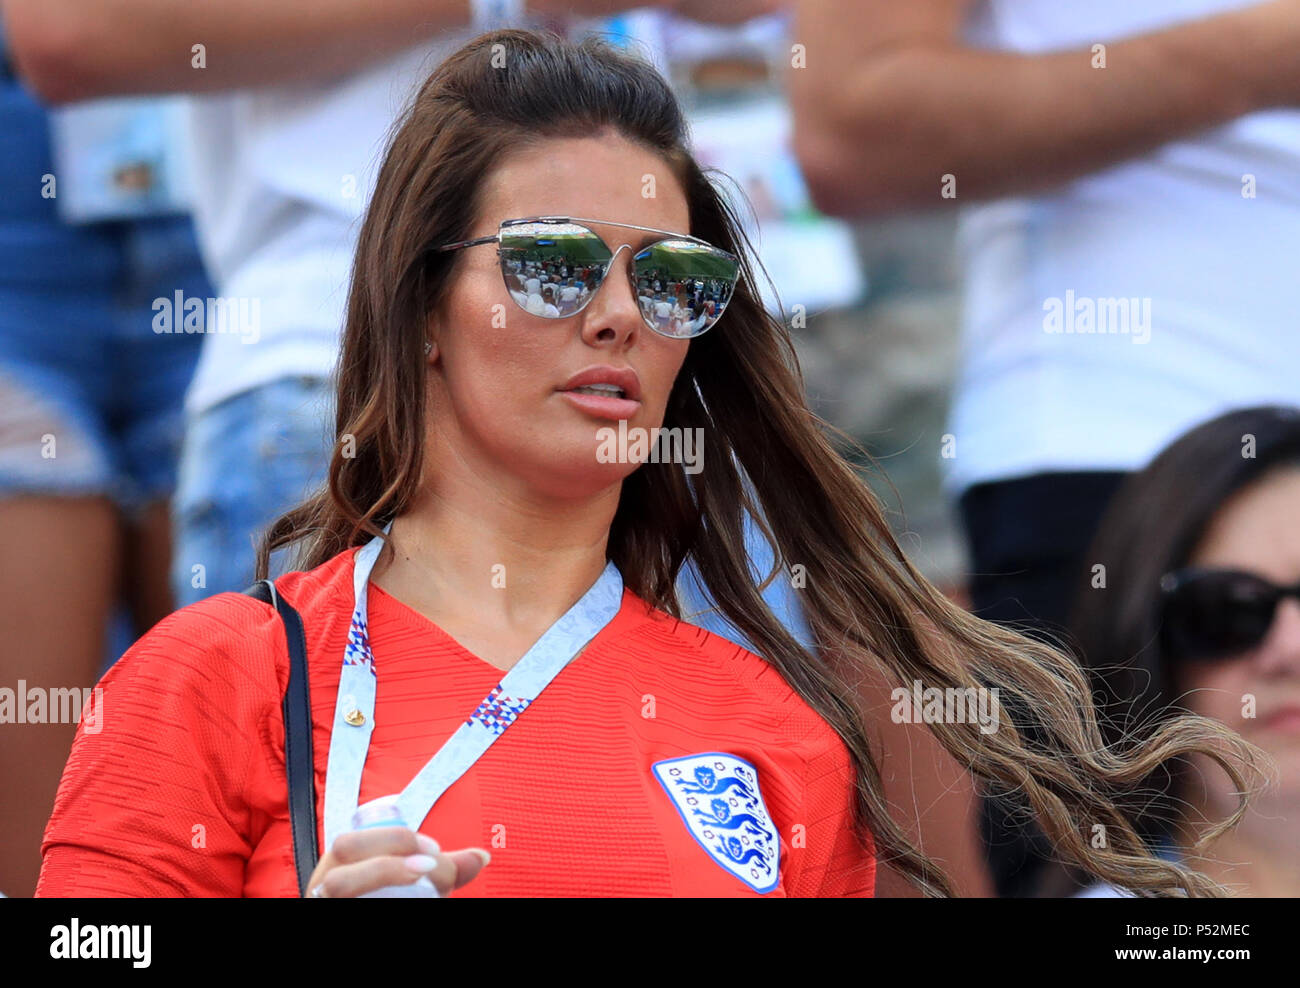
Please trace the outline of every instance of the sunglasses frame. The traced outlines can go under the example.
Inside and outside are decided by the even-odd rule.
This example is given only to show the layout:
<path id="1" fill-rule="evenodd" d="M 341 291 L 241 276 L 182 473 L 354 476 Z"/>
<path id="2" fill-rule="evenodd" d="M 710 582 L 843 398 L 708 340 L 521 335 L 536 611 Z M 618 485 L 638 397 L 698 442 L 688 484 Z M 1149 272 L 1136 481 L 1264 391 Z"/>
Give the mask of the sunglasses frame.
<path id="1" fill-rule="evenodd" d="M 510 219 L 501 221 L 497 234 L 443 245 L 431 249 L 436 252 L 445 252 L 494 243 L 498 244 L 498 257 L 501 251 L 501 242 L 509 227 L 545 222 L 581 226 L 610 250 L 609 244 L 597 233 L 584 224 L 596 224 L 636 230 L 649 233 L 662 234 L 660 238 L 634 250 L 631 245 L 625 243 L 611 251 L 611 257 L 606 261 L 596 288 L 581 305 L 568 315 L 542 318 L 560 319 L 568 318 L 581 312 L 603 286 L 614 262 L 625 247 L 636 255 L 668 240 L 684 240 L 706 247 L 732 261 L 736 266 L 736 275 L 726 302 L 712 323 L 698 333 L 688 336 L 681 336 L 665 333 L 651 323 L 638 304 L 643 324 L 657 334 L 670 339 L 693 339 L 701 336 L 718 323 L 734 295 L 735 289 L 743 276 L 743 268 L 737 256 L 695 236 L 632 224 L 578 217 L 545 215 Z M 523 307 L 514 296 L 507 281 L 507 291 L 517 306 Z M 503 282 L 507 275 L 502 271 Z"/>
<path id="2" fill-rule="evenodd" d="M 1272 607 L 1268 625 L 1260 638 L 1239 648 L 1225 650 L 1208 648 L 1195 654 L 1179 655 L 1170 655 L 1169 658 L 1208 661 L 1222 660 L 1245 650 L 1256 647 L 1266 638 L 1276 620 L 1277 609 L 1288 596 L 1300 600 L 1300 582 L 1290 586 L 1282 586 L 1252 572 L 1234 568 L 1200 567 L 1185 567 L 1162 575 L 1159 582 L 1160 592 L 1161 630 L 1162 647 L 1168 652 L 1168 643 L 1173 633 L 1165 627 L 1170 607 L 1180 590 L 1195 582 L 1211 576 L 1232 577 L 1244 577 L 1253 582 L 1267 586 L 1273 593 Z"/>

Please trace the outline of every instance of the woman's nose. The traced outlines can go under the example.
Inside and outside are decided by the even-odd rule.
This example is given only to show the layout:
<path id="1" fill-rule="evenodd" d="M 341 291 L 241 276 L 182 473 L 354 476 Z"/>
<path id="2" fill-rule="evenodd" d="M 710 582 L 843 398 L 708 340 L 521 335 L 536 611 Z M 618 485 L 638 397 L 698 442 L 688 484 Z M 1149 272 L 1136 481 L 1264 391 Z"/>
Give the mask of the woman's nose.
<path id="1" fill-rule="evenodd" d="M 1271 674 L 1288 674 L 1300 676 L 1300 601 L 1293 597 L 1287 597 L 1280 602 L 1275 613 L 1273 623 L 1265 640 L 1262 644 L 1258 654 L 1264 672 Z"/>
<path id="2" fill-rule="evenodd" d="M 590 342 L 631 342 L 644 326 L 633 284 L 631 269 L 633 253 L 630 245 L 624 244 L 618 248 L 594 297 L 583 313 L 583 335 Z"/>

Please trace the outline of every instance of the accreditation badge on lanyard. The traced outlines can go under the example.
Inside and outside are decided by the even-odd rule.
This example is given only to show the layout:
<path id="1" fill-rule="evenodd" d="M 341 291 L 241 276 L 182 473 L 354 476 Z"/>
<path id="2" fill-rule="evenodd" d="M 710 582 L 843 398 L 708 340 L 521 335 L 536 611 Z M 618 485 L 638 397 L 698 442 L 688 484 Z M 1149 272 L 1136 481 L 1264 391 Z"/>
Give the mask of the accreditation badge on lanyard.
<path id="1" fill-rule="evenodd" d="M 612 620 L 621 608 L 623 584 L 619 571 L 610 561 L 593 587 L 538 639 L 403 790 L 396 801 L 403 820 L 417 830 L 435 803 L 543 691 L 558 673 Z M 351 818 L 358 805 L 361 778 L 373 729 L 377 679 L 376 660 L 369 643 L 367 620 L 367 593 L 370 574 L 382 548 L 383 537 L 375 537 L 357 553 L 354 563 L 354 606 L 344 657 L 328 756 L 324 805 L 326 849 L 330 848 L 338 835 L 351 829 Z"/>

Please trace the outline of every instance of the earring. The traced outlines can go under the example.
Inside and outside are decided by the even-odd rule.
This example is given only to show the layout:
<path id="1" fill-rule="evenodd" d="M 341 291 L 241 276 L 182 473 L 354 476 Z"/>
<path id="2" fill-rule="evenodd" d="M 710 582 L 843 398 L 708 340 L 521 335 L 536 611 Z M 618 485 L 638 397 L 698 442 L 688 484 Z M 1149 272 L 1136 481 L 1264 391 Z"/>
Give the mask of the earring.
<path id="1" fill-rule="evenodd" d="M 426 341 L 424 345 L 424 353 L 427 357 L 432 351 L 433 345 L 430 341 Z"/>

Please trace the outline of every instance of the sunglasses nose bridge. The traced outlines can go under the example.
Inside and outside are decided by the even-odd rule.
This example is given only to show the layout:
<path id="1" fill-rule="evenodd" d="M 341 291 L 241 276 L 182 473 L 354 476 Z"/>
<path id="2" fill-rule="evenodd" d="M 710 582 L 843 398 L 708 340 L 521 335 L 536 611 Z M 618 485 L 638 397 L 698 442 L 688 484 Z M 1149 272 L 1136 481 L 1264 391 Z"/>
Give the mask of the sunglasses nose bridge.
<path id="1" fill-rule="evenodd" d="M 634 256 L 631 245 L 624 243 L 617 247 L 612 253 L 610 258 L 606 264 L 605 271 L 605 276 L 608 276 L 609 271 L 612 269 L 624 249 L 628 250 L 630 257 Z M 631 264 L 629 260 L 629 272 L 631 269 Z"/>
<path id="2" fill-rule="evenodd" d="M 596 286 L 596 290 L 589 296 L 588 301 L 603 287 L 608 277 L 610 272 L 617 261 L 620 254 L 624 248 L 631 250 L 631 246 L 627 244 L 623 244 L 611 252 L 609 258 L 602 262 L 600 270 L 599 281 Z M 602 238 L 599 238 L 606 251 L 609 251 L 609 247 Z M 631 270 L 631 266 L 629 264 L 629 274 Z"/>
<path id="3" fill-rule="evenodd" d="M 632 299 L 635 305 L 637 295 L 636 288 L 634 267 L 631 260 L 635 257 L 635 251 L 630 244 L 624 243 L 613 250 L 610 258 L 606 261 L 601 274 L 601 279 L 596 291 L 589 297 L 588 302 L 598 293 L 606 287 L 611 272 L 618 261 L 620 254 L 626 249 L 629 255 L 629 260 L 626 268 L 628 285 Z"/>

